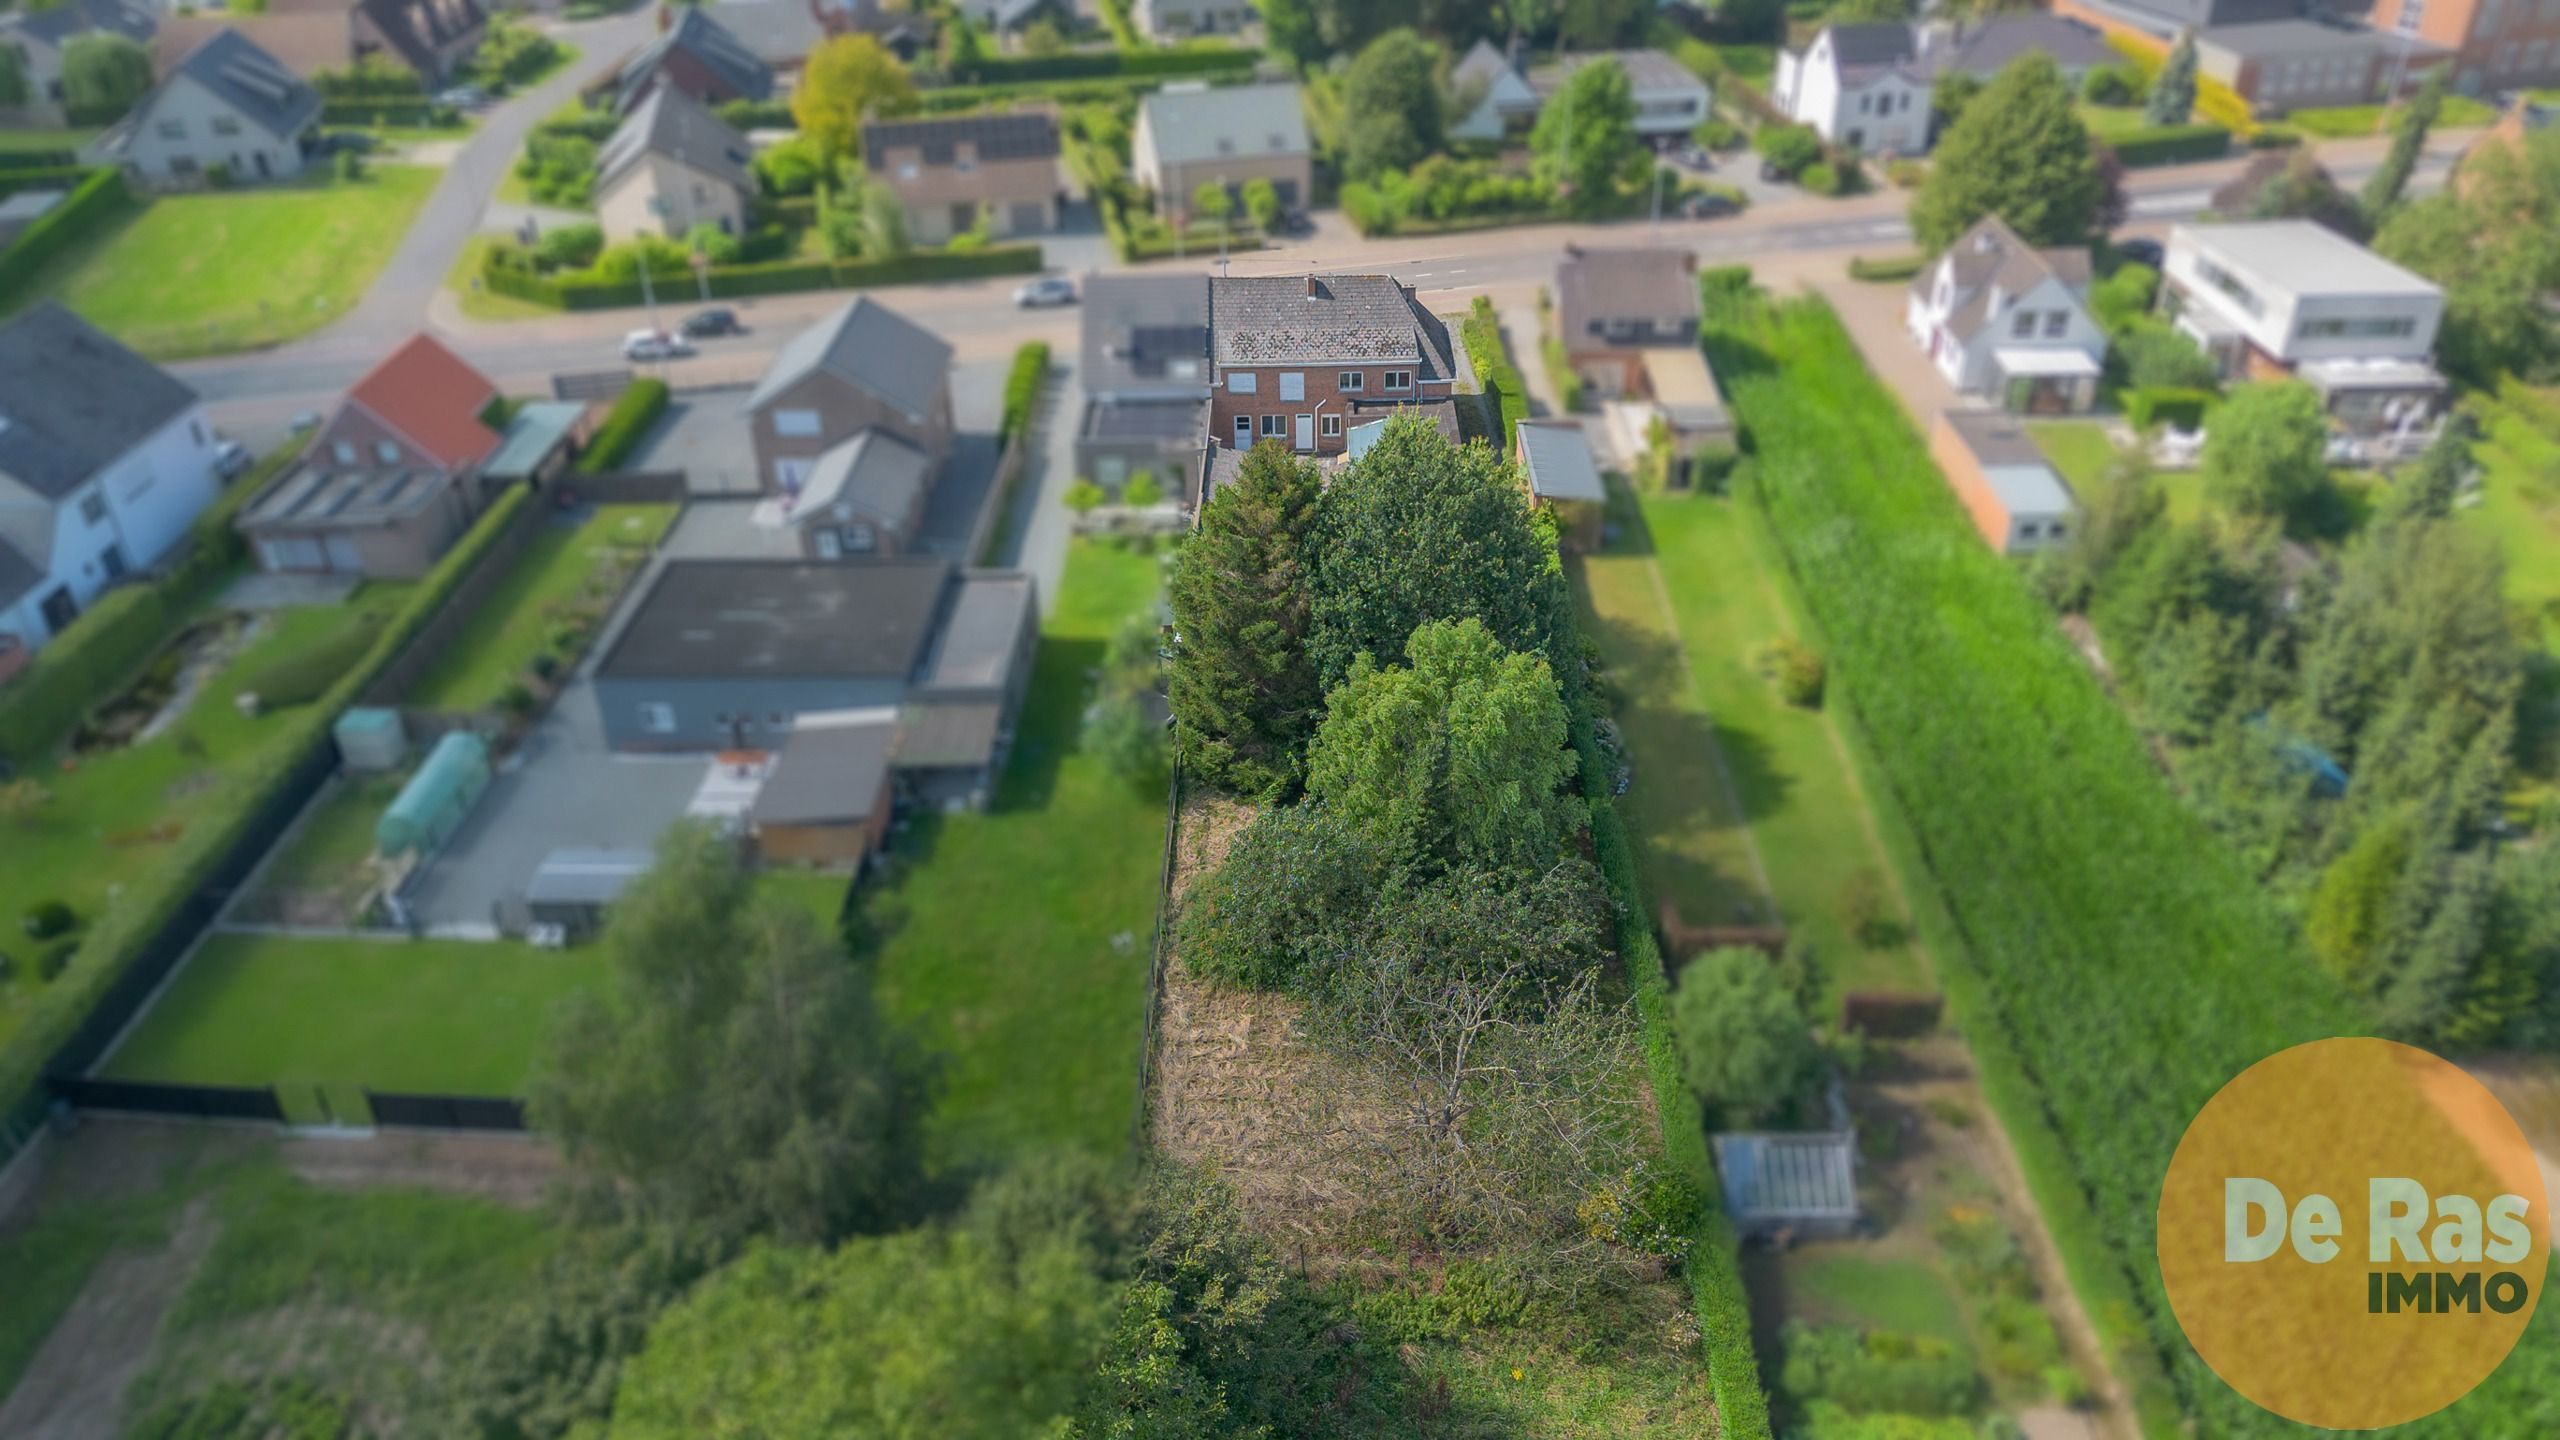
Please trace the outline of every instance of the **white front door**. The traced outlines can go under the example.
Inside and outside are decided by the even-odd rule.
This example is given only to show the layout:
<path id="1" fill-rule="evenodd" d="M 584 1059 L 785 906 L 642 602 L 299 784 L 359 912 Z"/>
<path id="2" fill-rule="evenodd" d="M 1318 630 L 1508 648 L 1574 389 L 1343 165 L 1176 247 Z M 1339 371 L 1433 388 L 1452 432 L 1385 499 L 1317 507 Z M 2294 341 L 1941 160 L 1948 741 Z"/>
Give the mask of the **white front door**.
<path id="1" fill-rule="evenodd" d="M 1315 447 L 1315 425 L 1314 416 L 1310 414 L 1300 414 L 1295 417 L 1295 449 L 1299 451 L 1312 451 Z"/>
<path id="2" fill-rule="evenodd" d="M 1240 452 L 1250 450 L 1253 444 L 1253 418 L 1249 415 L 1237 415 L 1234 421 L 1234 449 Z"/>

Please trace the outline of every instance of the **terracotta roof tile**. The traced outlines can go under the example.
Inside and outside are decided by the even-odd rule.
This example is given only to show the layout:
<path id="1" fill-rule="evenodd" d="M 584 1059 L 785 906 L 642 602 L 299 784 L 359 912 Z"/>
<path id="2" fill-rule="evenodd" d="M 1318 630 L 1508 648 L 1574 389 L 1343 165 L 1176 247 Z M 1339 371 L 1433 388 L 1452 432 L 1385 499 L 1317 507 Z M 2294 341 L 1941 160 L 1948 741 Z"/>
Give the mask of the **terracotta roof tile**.
<path id="1" fill-rule="evenodd" d="M 484 460 L 498 448 L 501 437 L 478 418 L 497 391 L 496 385 L 428 333 L 420 332 L 376 365 L 347 392 L 348 401 L 358 403 L 451 470 Z"/>

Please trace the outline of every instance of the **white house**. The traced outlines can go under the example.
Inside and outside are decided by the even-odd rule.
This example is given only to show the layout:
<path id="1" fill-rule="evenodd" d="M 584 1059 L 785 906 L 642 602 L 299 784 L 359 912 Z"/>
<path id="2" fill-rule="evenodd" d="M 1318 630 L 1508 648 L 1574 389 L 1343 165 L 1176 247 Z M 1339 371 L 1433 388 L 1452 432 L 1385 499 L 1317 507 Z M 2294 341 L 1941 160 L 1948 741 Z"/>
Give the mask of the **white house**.
<path id="1" fill-rule="evenodd" d="M 59 633 L 109 585 L 160 560 L 218 493 L 217 438 L 197 394 L 169 374 L 118 344 L 57 303 L 47 300 L 0 326 L 0 673 Z"/>
<path id="2" fill-rule="evenodd" d="M 2292 373 L 2319 390 L 2331 415 L 2349 429 L 2372 432 L 2390 429 L 2412 430 L 2433 418 L 2444 398 L 2446 383 L 2433 367 L 2432 356 L 2444 309 L 2444 293 L 2431 282 L 2310 220 L 2286 220 L 2239 224 L 2174 226 L 2165 256 L 2162 303 L 2177 327 L 2213 357 L 2226 376 L 2254 379 Z"/>
<path id="3" fill-rule="evenodd" d="M 1453 139 L 1497 142 L 1532 126 L 1541 105 L 1540 95 L 1501 50 L 1480 38 L 1451 71 L 1451 90 L 1467 111 L 1448 130 Z"/>
<path id="4" fill-rule="evenodd" d="M 1802 52 L 1780 51 L 1773 80 L 1771 101 L 1797 123 L 1811 126 L 1830 144 L 1865 153 L 1908 155 L 1926 152 L 1930 139 L 1932 78 L 1921 63 L 1912 27 L 1899 23 L 1827 25 Z"/>
<path id="5" fill-rule="evenodd" d="M 118 165 L 143 183 L 190 184 L 221 165 L 236 183 L 288 178 L 300 174 L 323 105 L 318 92 L 237 30 L 226 29 L 212 35 L 185 56 L 126 117 L 94 139 L 82 152 L 93 163 Z"/>
<path id="6" fill-rule="evenodd" d="M 1913 280 L 1908 297 L 1907 326 L 1941 374 L 1962 393 L 1995 398 L 2010 410 L 2038 413 L 2078 412 L 2090 407 L 2108 346 L 2105 332 L 2086 307 L 2092 268 L 2086 248 L 2038 249 L 2028 245 L 1997 215 L 1986 215 Z"/>
<path id="7" fill-rule="evenodd" d="M 1639 136 L 1662 144 L 1680 141 L 1712 114 L 1712 92 L 1706 82 L 1680 62 L 1659 49 L 1568 53 L 1530 77 L 1542 103 L 1552 102 L 1570 76 L 1582 66 L 1603 60 L 1617 64 L 1629 77 L 1635 109 L 1634 128 Z"/>
<path id="8" fill-rule="evenodd" d="M 594 191 L 598 217 L 607 239 L 618 243 L 644 233 L 680 239 L 698 225 L 708 224 L 727 234 L 744 234 L 755 184 L 749 166 L 753 151 L 745 137 L 715 117 L 700 102 L 672 85 L 655 86 L 599 150 Z"/>

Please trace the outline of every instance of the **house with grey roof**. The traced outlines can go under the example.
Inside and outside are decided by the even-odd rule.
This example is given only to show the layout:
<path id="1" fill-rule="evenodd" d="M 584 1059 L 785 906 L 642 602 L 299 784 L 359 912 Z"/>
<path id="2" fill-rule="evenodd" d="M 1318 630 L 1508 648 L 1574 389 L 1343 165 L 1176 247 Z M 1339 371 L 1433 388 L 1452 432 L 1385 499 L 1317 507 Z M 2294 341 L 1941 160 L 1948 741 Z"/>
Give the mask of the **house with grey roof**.
<path id="1" fill-rule="evenodd" d="M 1771 84 L 1771 101 L 1797 123 L 1812 126 L 1829 144 L 1864 153 L 1911 155 L 1925 152 L 1930 142 L 1932 76 L 1922 64 L 1913 27 L 1899 22 L 1828 25 L 1801 51 L 1781 50 Z"/>
<path id="2" fill-rule="evenodd" d="M 982 225 L 990 236 L 1009 237 L 1055 230 L 1059 212 L 1061 139 L 1055 111 L 1032 109 L 907 120 L 872 120 L 862 128 L 866 173 L 897 196 L 910 240 L 935 246 Z"/>
<path id="3" fill-rule="evenodd" d="M 1637 135 L 1658 144 L 1679 143 L 1712 114 L 1712 91 L 1706 81 L 1671 55 L 1659 49 L 1625 49 L 1563 54 L 1553 63 L 1539 68 L 1528 77 L 1543 101 L 1551 101 L 1577 70 L 1586 65 L 1605 62 L 1616 65 L 1629 79 L 1635 111 L 1634 126 Z"/>
<path id="4" fill-rule="evenodd" d="M 799 553 L 811 559 L 834 560 L 870 554 L 898 554 L 913 549 L 936 468 L 932 457 L 883 429 L 867 428 L 821 454 L 800 487 L 758 500 L 752 518 L 757 525 L 785 531 L 796 539 Z"/>
<path id="5" fill-rule="evenodd" d="M 1204 182 L 1220 184 L 1233 195 L 1252 179 L 1269 180 L 1285 208 L 1303 208 L 1312 197 L 1312 150 L 1298 85 L 1283 83 L 1212 87 L 1203 82 L 1171 83 L 1142 101 L 1132 139 L 1131 178 L 1158 197 L 1159 208 L 1186 212 L 1192 196 Z"/>
<path id="6" fill-rule="evenodd" d="M 1339 455 L 1346 449 L 1348 428 L 1394 409 L 1445 401 L 1452 395 L 1457 368 L 1448 328 L 1419 302 L 1411 288 L 1382 273 L 1213 278 L 1208 283 L 1212 439 L 1238 452 L 1267 439 L 1308 455 Z"/>
<path id="7" fill-rule="evenodd" d="M 867 430 L 879 429 L 928 457 L 936 475 L 950 451 L 953 426 L 948 373 L 952 351 L 944 340 L 866 295 L 792 337 L 780 350 L 746 401 L 757 471 L 768 494 L 789 495 L 806 488 L 822 456 Z"/>
<path id="8" fill-rule="evenodd" d="M 1648 393 L 1644 355 L 1657 347 L 1694 347 L 1698 339 L 1699 297 L 1693 252 L 1666 247 L 1588 249 L 1570 245 L 1555 272 L 1553 292 L 1557 337 L 1572 367 L 1590 392 L 1601 398 Z"/>
<path id="9" fill-rule="evenodd" d="M 710 0 L 720 22 L 738 42 L 779 75 L 799 71 L 811 50 L 828 38 L 819 5 L 811 0 Z"/>
<path id="10" fill-rule="evenodd" d="M 1960 393 L 1991 398 L 2010 409 L 2040 413 L 2074 413 L 2091 406 L 2108 347 L 2107 336 L 2087 306 L 2092 269 L 2087 247 L 2033 248 L 1995 214 L 1985 216 L 1912 280 L 1907 297 L 1906 326 L 1937 369 Z"/>
<path id="11" fill-rule="evenodd" d="M 632 54 L 597 87 L 592 95 L 623 115 L 634 109 L 658 86 L 669 86 L 710 107 L 736 100 L 764 101 L 774 96 L 776 85 L 773 67 L 710 15 L 710 5 L 675 5 L 660 13 L 664 29 L 658 37 Z"/>
<path id="12" fill-rule="evenodd" d="M 938 805 L 984 804 L 1005 755 L 1029 678 L 1037 630 L 1034 582 L 1019 572 L 965 570 L 939 558 L 877 555 L 850 562 L 674 559 L 661 562 L 642 583 L 644 591 L 603 645 L 593 681 L 607 743 L 615 750 L 677 752 L 768 750 L 811 793 L 796 799 L 778 796 L 767 818 L 790 824 L 866 822 L 879 787 L 867 775 L 842 772 L 859 750 L 847 736 L 827 735 L 794 760 L 803 718 L 823 717 L 816 729 L 842 729 L 861 716 L 890 726 L 884 754 L 895 800 Z"/>
<path id="13" fill-rule="evenodd" d="M 609 242 L 619 243 L 643 234 L 680 238 L 707 223 L 728 234 L 744 234 L 755 183 L 750 167 L 753 150 L 746 138 L 679 88 L 655 86 L 599 149 L 594 194 L 599 221 Z"/>
<path id="14" fill-rule="evenodd" d="M 903 3 L 894 7 L 881 0 L 814 0 L 813 10 L 827 35 L 858 33 L 869 35 L 903 62 L 911 63 L 932 46 L 936 28 L 932 18 Z"/>
<path id="15" fill-rule="evenodd" d="M 14 46 L 24 59 L 28 97 L 25 103 L 5 111 L 12 123 L 32 128 L 67 124 L 68 118 L 61 81 L 62 50 L 74 39 L 91 34 L 115 35 L 149 48 L 159 27 L 159 15 L 155 8 L 129 0 L 66 0 L 43 10 L 21 6 L 0 19 L 0 43 Z"/>
<path id="16" fill-rule="evenodd" d="M 114 341 L 55 301 L 39 302 L 0 326 L 0 674 L 4 674 L 71 623 L 105 588 L 158 562 L 178 544 L 221 487 L 215 468 L 218 439 L 197 394 L 176 378 Z"/>
<path id="17" fill-rule="evenodd" d="M 1204 275 L 1094 274 L 1084 281 L 1078 375 L 1088 401 L 1076 444 L 1076 472 L 1114 495 L 1138 470 L 1152 471 L 1169 495 L 1186 488 L 1177 478 L 1194 473 L 1206 431 L 1209 399 L 1208 282 Z"/>
<path id="18" fill-rule="evenodd" d="M 1511 58 L 1486 39 L 1479 39 L 1452 69 L 1449 86 L 1461 113 L 1448 129 L 1452 139 L 1495 142 L 1525 134 L 1533 125 L 1544 100 Z"/>
<path id="19" fill-rule="evenodd" d="M 1916 23 L 1913 28 L 1922 65 L 1933 77 L 1958 72 L 1986 82 L 2014 60 L 2029 54 L 2041 54 L 2052 61 L 2075 93 L 2091 69 L 2121 63 L 2124 57 L 2108 45 L 2096 26 L 2040 10 L 1995 13 L 1971 22 L 1937 18 Z"/>
<path id="20" fill-rule="evenodd" d="M 317 91 L 236 29 L 214 33 L 189 53 L 122 119 L 90 142 L 81 153 L 90 163 L 120 166 L 132 180 L 155 185 L 199 184 L 219 166 L 234 183 L 291 178 L 302 173 L 323 104 Z"/>

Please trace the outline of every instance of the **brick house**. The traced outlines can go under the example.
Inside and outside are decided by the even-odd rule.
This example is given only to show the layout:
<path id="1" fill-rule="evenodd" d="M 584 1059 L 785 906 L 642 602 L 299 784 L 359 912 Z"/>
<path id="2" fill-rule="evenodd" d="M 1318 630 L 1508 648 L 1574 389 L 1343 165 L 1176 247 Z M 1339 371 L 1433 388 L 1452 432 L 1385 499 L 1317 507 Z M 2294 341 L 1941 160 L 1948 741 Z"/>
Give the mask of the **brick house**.
<path id="1" fill-rule="evenodd" d="M 2369 17 L 2373 30 L 2395 37 L 2410 37 L 2452 54 L 2455 87 L 2466 94 L 2560 84 L 2560 4 L 2550 0 L 2378 0 Z"/>
<path id="2" fill-rule="evenodd" d="M 991 236 L 1006 237 L 1054 230 L 1058 219 L 1060 132 L 1054 111 L 1029 110 L 933 119 L 870 122 L 863 129 L 864 164 L 872 179 L 897 194 L 910 238 L 918 244 L 938 245 L 972 229 L 984 214 Z"/>
<path id="3" fill-rule="evenodd" d="M 662 82 L 711 107 L 737 100 L 764 101 L 774 96 L 776 85 L 773 68 L 733 34 L 708 16 L 705 5 L 676 5 L 660 10 L 663 33 L 631 56 L 596 89 L 595 96 L 609 101 L 616 114 L 627 114 Z"/>
<path id="4" fill-rule="evenodd" d="M 1699 296 L 1693 253 L 1673 248 L 1589 249 L 1569 245 L 1556 271 L 1554 289 L 1558 338 L 1574 371 L 1593 394 L 1602 397 L 1648 394 L 1645 353 L 1656 346 L 1691 347 L 1697 343 Z"/>
<path id="5" fill-rule="evenodd" d="M 746 402 L 757 474 L 768 493 L 796 494 L 808 483 L 823 455 L 874 428 L 927 455 L 936 474 L 950 451 L 953 426 L 948 373 L 952 350 L 942 339 L 866 296 L 805 330 L 784 345 Z"/>
<path id="6" fill-rule="evenodd" d="M 1261 439 L 1277 439 L 1302 454 L 1340 455 L 1350 426 L 1393 409 L 1446 401 L 1454 391 L 1455 362 L 1447 327 L 1418 303 L 1413 290 L 1390 276 L 1373 273 L 1299 276 L 1227 277 L 1209 280 L 1209 331 L 1212 369 L 1209 437 L 1240 452 Z"/>

